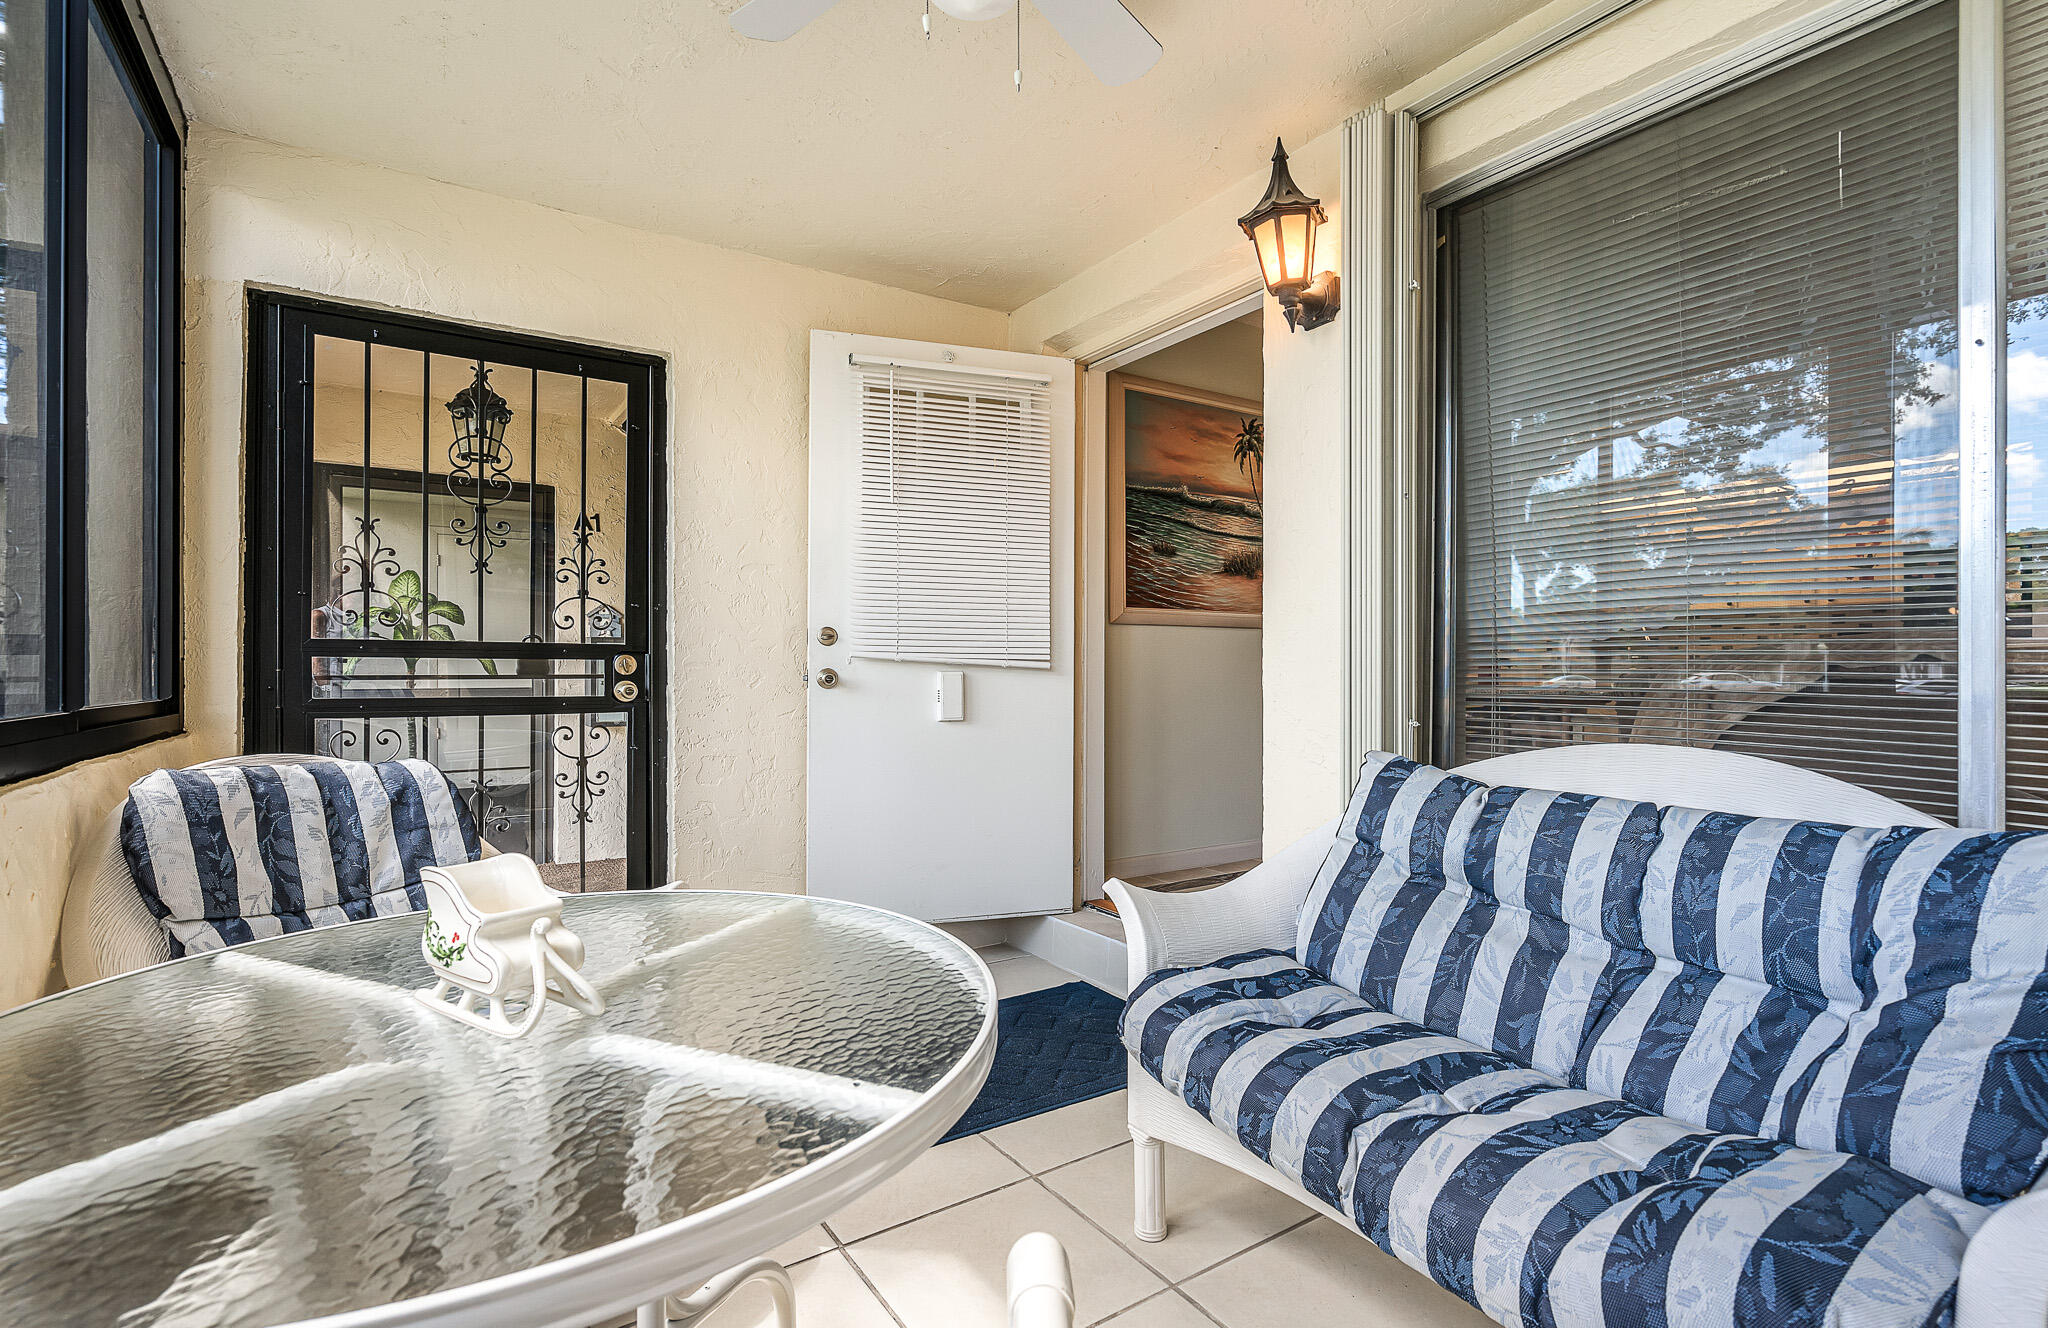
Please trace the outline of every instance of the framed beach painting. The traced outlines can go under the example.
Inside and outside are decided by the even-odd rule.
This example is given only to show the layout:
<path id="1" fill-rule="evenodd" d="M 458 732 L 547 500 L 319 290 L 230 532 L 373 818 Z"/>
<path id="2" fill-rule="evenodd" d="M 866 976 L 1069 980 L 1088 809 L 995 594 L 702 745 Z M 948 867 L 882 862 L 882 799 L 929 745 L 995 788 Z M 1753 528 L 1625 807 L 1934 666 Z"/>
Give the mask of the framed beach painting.
<path id="1" fill-rule="evenodd" d="M 1259 628 L 1261 623 L 1263 559 L 1262 495 L 1263 409 L 1259 402 L 1113 373 L 1108 376 L 1111 619 L 1118 623 Z"/>

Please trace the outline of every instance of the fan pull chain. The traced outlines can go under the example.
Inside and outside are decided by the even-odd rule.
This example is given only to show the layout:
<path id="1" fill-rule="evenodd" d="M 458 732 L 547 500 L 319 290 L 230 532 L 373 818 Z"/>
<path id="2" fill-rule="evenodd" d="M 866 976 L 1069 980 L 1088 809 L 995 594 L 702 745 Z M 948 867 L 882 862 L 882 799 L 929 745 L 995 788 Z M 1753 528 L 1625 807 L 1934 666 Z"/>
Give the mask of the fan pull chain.
<path id="1" fill-rule="evenodd" d="M 931 36 L 931 7 L 930 0 L 926 0 L 923 18 L 923 30 L 925 38 L 929 40 Z"/>
<path id="2" fill-rule="evenodd" d="M 1016 17 L 1016 64 L 1013 76 L 1017 92 L 1021 93 L 1022 83 L 1022 19 L 1023 5 L 1020 0 L 1015 9 Z"/>

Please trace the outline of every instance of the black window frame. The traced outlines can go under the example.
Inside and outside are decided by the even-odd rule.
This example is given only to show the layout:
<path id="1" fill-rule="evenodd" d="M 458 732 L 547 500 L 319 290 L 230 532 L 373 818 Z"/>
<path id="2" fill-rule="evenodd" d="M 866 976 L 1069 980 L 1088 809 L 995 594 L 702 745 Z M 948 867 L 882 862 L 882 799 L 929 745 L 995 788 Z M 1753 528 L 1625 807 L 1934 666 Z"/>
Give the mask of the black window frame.
<path id="1" fill-rule="evenodd" d="M 52 711 L 0 721 L 0 786 L 183 732 L 180 478 L 182 398 L 182 203 L 184 127 L 162 69 L 123 0 L 15 0 L 44 6 L 46 35 L 45 259 L 43 383 L 47 463 L 44 676 L 55 695 Z M 145 187 L 148 200 L 146 272 L 153 303 L 150 405 L 156 425 L 145 492 L 153 498 L 156 538 L 155 627 L 158 696 L 150 701 L 87 706 L 86 570 L 91 531 L 100 523 L 150 518 L 150 502 L 134 514 L 87 513 L 86 348 L 88 81 L 94 43 L 104 47 L 154 142 Z"/>

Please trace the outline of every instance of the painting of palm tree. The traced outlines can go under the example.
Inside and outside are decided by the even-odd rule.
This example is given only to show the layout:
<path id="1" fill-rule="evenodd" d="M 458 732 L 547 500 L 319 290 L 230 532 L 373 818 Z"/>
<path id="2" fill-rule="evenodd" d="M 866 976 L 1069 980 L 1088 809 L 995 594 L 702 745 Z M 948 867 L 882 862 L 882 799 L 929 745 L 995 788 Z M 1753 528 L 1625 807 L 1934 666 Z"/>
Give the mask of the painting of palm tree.
<path id="1" fill-rule="evenodd" d="M 1261 417 L 1243 417 L 1234 444 L 1233 457 L 1241 472 L 1249 478 L 1255 501 L 1261 501 L 1260 488 L 1263 460 L 1263 422 Z"/>
<path id="2" fill-rule="evenodd" d="M 1260 403 L 1166 383 L 1112 373 L 1110 380 L 1112 499 L 1112 618 L 1127 623 L 1258 627 L 1262 611 L 1263 547 L 1263 421 Z"/>

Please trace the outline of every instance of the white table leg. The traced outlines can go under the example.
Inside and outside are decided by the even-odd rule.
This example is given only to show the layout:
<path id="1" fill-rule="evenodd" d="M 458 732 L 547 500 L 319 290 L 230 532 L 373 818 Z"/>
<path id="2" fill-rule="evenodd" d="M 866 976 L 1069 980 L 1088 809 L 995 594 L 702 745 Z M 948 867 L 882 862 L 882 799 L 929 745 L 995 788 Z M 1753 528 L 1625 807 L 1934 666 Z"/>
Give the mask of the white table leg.
<path id="1" fill-rule="evenodd" d="M 660 1303 L 642 1306 L 638 1324 L 642 1327 L 695 1327 L 749 1282 L 760 1282 L 766 1286 L 774 1309 L 776 1326 L 786 1328 L 795 1326 L 794 1290 L 791 1278 L 785 1267 L 770 1258 L 762 1257 L 731 1268 L 717 1275 L 689 1296 L 673 1296 Z M 649 1320 L 650 1314 L 660 1316 L 659 1320 Z"/>

